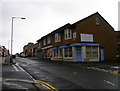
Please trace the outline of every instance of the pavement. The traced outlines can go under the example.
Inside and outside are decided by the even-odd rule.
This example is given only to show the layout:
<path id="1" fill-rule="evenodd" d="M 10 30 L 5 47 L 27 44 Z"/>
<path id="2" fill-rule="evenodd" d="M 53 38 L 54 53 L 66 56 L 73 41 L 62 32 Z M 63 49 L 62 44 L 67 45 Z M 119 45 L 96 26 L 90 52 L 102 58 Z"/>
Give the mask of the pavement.
<path id="1" fill-rule="evenodd" d="M 1 66 L 2 70 L 2 76 L 0 78 L 1 85 L 0 89 L 1 87 L 0 91 L 2 90 L 3 91 L 48 91 L 48 89 L 47 89 L 41 85 L 28 73 L 16 63 L 16 59 L 13 59 L 13 60 L 12 64 L 9 59 L 9 57 L 5 57 L 1 62 L 2 64 L 2 68 Z"/>
<path id="2" fill-rule="evenodd" d="M 15 59 L 12 60 L 14 61 L 10 62 L 10 60 L 9 56 L 7 57 L 3 57 L 2 60 L 2 65 L 11 65 L 16 63 Z"/>

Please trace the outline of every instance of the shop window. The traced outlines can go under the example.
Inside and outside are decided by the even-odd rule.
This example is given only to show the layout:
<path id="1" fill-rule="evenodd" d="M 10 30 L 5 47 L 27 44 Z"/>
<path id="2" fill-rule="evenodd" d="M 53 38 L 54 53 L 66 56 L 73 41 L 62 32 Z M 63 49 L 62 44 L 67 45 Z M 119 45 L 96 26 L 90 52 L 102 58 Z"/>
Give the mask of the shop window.
<path id="1" fill-rule="evenodd" d="M 68 48 L 65 48 L 65 52 L 63 53 L 65 53 L 65 57 L 68 57 Z"/>
<path id="2" fill-rule="evenodd" d="M 94 57 L 98 57 L 98 47 L 96 46 L 90 47 L 92 46 L 87 46 L 86 49 L 86 57 L 90 58 L 89 57 L 91 58 Z"/>
<path id="3" fill-rule="evenodd" d="M 72 47 L 68 47 L 70 48 L 65 48 L 64 51 L 64 57 L 72 57 Z"/>
<path id="4" fill-rule="evenodd" d="M 54 57 L 62 57 L 62 49 L 55 49 L 53 51 L 54 53 Z"/>

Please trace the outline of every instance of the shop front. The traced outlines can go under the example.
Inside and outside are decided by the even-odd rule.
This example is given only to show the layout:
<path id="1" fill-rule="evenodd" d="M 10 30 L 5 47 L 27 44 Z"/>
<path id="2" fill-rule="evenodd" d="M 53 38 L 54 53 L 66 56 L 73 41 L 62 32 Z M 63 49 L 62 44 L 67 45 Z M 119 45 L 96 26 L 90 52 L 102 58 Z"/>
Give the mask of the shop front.
<path id="1" fill-rule="evenodd" d="M 99 45 L 101 44 L 93 43 L 73 43 L 75 44 L 66 45 L 58 47 L 52 48 L 53 49 L 53 53 L 52 60 L 56 60 L 71 61 L 75 62 L 78 61 L 82 62 L 95 61 L 99 61 L 99 57 L 100 59 L 99 54 Z"/>
<path id="2" fill-rule="evenodd" d="M 69 45 L 73 47 L 74 55 L 75 53 L 74 57 L 74 61 L 86 62 L 89 61 L 99 61 L 99 45 L 101 44 L 93 43 L 76 43 Z"/>

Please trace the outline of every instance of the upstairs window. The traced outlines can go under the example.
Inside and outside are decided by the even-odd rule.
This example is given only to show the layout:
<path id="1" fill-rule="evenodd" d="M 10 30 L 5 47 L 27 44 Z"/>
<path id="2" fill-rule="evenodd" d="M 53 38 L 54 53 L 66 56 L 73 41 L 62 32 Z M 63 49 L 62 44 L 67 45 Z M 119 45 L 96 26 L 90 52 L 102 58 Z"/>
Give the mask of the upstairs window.
<path id="1" fill-rule="evenodd" d="M 65 34 L 64 32 L 65 36 L 65 40 L 70 39 L 71 39 L 71 35 L 72 37 L 71 32 L 72 34 L 71 29 L 65 29 Z"/>
<path id="2" fill-rule="evenodd" d="M 50 44 L 50 36 L 48 36 L 47 39 L 47 44 Z"/>
<path id="3" fill-rule="evenodd" d="M 73 38 L 76 38 L 76 32 L 73 33 Z"/>
<path id="4" fill-rule="evenodd" d="M 39 41 L 38 45 L 39 49 L 41 47 L 41 43 Z"/>
<path id="5" fill-rule="evenodd" d="M 46 45 L 46 39 L 44 37 L 43 44 L 44 45 Z"/>
<path id="6" fill-rule="evenodd" d="M 100 19 L 97 15 L 96 18 L 96 25 L 100 25 Z"/>
<path id="7" fill-rule="evenodd" d="M 60 42 L 61 41 L 61 37 L 60 33 L 56 33 L 55 36 L 55 42 Z"/>
<path id="8" fill-rule="evenodd" d="M 120 44 L 120 35 L 118 38 L 118 44 Z"/>

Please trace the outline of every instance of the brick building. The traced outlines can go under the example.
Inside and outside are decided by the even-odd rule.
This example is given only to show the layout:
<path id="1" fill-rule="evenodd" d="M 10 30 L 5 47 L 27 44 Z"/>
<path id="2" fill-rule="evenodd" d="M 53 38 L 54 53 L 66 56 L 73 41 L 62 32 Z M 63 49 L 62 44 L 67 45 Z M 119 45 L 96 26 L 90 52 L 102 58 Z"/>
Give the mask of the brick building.
<path id="1" fill-rule="evenodd" d="M 69 23 L 55 30 L 38 40 L 37 39 L 38 45 L 38 53 L 37 53 L 39 58 L 49 58 L 52 60 L 56 60 L 73 61 L 79 61 L 83 62 L 90 61 L 94 61 L 111 60 L 115 60 L 117 59 L 116 55 L 117 43 L 117 37 L 115 36 L 113 27 L 97 12 L 93 14 L 73 24 L 71 24 Z"/>
<path id="2" fill-rule="evenodd" d="M 32 42 L 29 43 L 23 47 L 23 51 L 26 57 L 27 56 L 33 56 L 33 49 L 34 43 L 30 43 Z"/>

